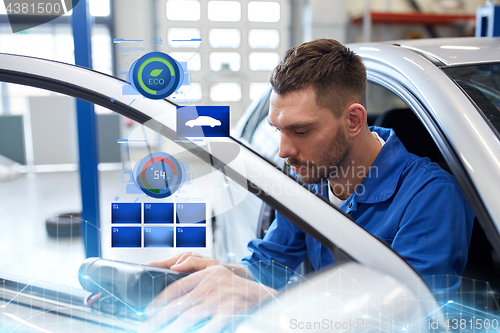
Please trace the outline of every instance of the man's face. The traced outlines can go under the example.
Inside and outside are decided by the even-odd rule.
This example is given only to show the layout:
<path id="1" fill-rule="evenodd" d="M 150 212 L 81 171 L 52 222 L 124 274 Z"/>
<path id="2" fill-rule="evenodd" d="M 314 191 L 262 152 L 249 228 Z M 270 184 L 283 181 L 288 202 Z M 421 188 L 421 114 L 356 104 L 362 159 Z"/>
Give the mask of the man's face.
<path id="1" fill-rule="evenodd" d="M 347 166 L 350 153 L 350 145 L 344 130 L 344 117 L 335 118 L 332 111 L 316 104 L 316 95 L 312 87 L 281 95 L 272 92 L 268 119 L 270 124 L 275 127 L 281 132 L 281 138 L 279 156 L 285 159 L 287 163 L 303 182 L 311 184 L 318 183 L 332 175 L 340 173 L 342 167 Z"/>

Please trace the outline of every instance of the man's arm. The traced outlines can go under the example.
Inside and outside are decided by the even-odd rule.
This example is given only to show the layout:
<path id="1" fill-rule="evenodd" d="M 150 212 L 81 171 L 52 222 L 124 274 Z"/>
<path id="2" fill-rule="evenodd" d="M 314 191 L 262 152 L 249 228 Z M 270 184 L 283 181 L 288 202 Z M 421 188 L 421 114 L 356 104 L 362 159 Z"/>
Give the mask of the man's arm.
<path id="1" fill-rule="evenodd" d="M 274 221 L 263 239 L 255 239 L 250 242 L 248 246 L 252 253 L 249 257 L 243 258 L 240 264 L 227 264 L 223 265 L 237 275 L 244 278 L 254 280 L 274 289 L 278 289 L 282 287 L 286 284 L 296 268 L 304 261 L 307 251 L 305 240 L 306 234 L 296 227 L 287 220 L 281 214 L 277 213 Z M 167 268 L 182 272 L 192 272 L 200 270 L 216 265 L 222 265 L 217 260 L 191 252 L 187 252 L 164 261 L 148 264 L 155 266 Z"/>
<path id="2" fill-rule="evenodd" d="M 274 289 L 278 289 L 282 287 L 286 284 L 296 268 L 304 261 L 307 251 L 305 240 L 306 234 L 292 224 L 280 214 L 276 213 L 276 218 L 271 225 L 268 231 L 263 239 L 256 239 L 251 241 L 248 246 L 252 254 L 241 261 L 242 265 L 246 266 L 248 270 L 252 273 L 254 279 L 259 282 Z"/>
<path id="3" fill-rule="evenodd" d="M 460 283 L 460 276 L 466 264 L 469 244 L 471 236 L 474 214 L 459 186 L 451 181 L 442 181 L 438 179 L 426 184 L 412 199 L 405 211 L 392 244 L 392 248 L 407 260 L 409 264 L 417 270 L 433 291 L 456 291 Z"/>

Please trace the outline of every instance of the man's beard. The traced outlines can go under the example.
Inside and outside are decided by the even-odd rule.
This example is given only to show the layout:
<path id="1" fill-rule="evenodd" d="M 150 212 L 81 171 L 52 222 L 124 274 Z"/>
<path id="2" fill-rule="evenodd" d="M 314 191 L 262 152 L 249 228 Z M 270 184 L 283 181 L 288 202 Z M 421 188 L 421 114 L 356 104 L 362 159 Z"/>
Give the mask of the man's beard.
<path id="1" fill-rule="evenodd" d="M 333 176 L 333 175 L 338 176 L 342 168 L 346 166 L 346 162 L 350 154 L 350 146 L 341 127 L 339 127 L 336 135 L 320 154 L 320 157 L 315 161 L 301 161 L 295 158 L 287 159 L 286 163 L 293 166 L 300 167 L 302 166 L 307 168 L 306 171 L 297 173 L 297 175 L 302 182 L 309 184 L 316 184 Z"/>

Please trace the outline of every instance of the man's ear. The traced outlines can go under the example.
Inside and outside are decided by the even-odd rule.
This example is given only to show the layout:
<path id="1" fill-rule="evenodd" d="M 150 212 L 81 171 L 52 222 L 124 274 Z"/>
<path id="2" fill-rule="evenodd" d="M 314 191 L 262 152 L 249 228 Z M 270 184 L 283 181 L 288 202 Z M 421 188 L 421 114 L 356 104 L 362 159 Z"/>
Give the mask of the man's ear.
<path id="1" fill-rule="evenodd" d="M 349 137 L 353 138 L 359 135 L 363 129 L 366 125 L 367 121 L 367 113 L 365 109 L 361 104 L 357 103 L 353 103 L 348 106 L 345 111 L 348 117 L 348 133 Z"/>

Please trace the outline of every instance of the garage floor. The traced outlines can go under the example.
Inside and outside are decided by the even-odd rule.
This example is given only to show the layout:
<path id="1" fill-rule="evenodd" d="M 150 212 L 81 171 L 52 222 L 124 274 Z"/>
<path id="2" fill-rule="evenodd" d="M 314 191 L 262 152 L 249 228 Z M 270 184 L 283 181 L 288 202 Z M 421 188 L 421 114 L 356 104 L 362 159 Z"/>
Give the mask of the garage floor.
<path id="1" fill-rule="evenodd" d="M 78 269 L 85 256 L 81 237 L 59 239 L 49 238 L 45 228 L 45 218 L 59 213 L 76 212 L 81 210 L 79 173 L 75 172 L 39 173 L 31 175 L 25 174 L 18 178 L 10 181 L 0 183 L 0 274 L 11 274 L 35 280 L 44 281 L 76 287 L 80 287 L 77 276 Z M 122 176 L 120 171 L 102 171 L 100 175 L 101 199 L 101 215 L 107 211 L 103 204 L 110 202 L 109 198 L 113 198 L 113 183 Z"/>

